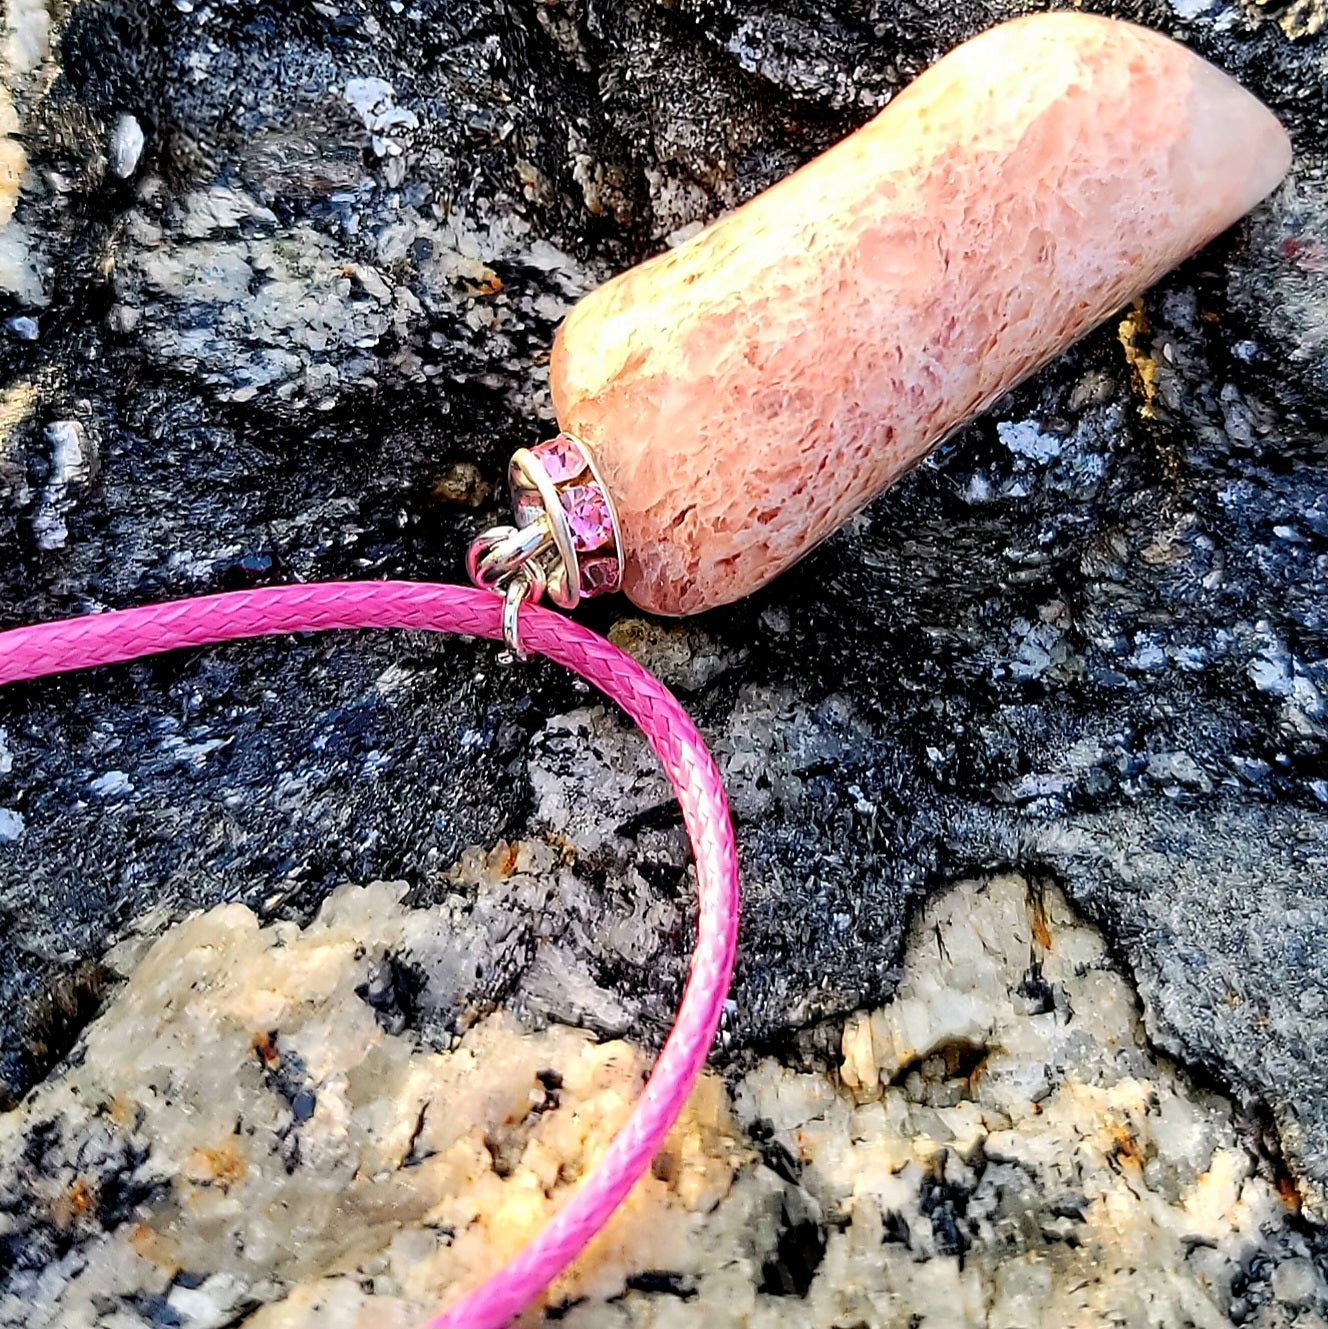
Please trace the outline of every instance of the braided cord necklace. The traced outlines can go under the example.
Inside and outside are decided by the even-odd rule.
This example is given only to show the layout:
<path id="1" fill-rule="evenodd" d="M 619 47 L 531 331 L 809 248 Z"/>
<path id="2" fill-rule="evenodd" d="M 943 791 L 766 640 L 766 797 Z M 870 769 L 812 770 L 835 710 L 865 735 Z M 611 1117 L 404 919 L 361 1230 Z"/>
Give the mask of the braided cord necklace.
<path id="1" fill-rule="evenodd" d="M 679 802 L 696 863 L 699 915 L 690 972 L 672 1029 L 633 1112 L 587 1176 L 553 1218 L 509 1263 L 431 1322 L 430 1329 L 500 1329 L 573 1260 L 606 1221 L 650 1163 L 684 1104 L 718 1030 L 734 964 L 738 918 L 738 870 L 731 822 L 718 768 L 691 720 L 666 687 L 622 651 L 582 625 L 550 611 L 524 604 L 520 609 L 520 645 L 574 671 L 622 708 L 640 729 L 659 760 Z M 0 632 L 0 684 L 115 663 L 177 649 L 274 634 L 362 628 L 408 628 L 499 639 L 503 634 L 504 602 L 487 591 L 457 585 L 401 582 L 351 582 L 259 588 L 49 622 Z"/>

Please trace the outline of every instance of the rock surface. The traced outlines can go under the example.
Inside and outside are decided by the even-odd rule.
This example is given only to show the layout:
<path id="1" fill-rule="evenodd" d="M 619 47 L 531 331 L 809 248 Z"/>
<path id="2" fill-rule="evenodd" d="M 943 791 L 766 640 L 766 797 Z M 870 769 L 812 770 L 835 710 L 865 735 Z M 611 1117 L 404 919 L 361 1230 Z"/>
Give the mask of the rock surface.
<path id="1" fill-rule="evenodd" d="M 697 622 L 662 627 L 612 603 L 587 614 L 678 685 L 722 756 L 738 816 L 747 898 L 740 970 L 720 1055 L 737 1075 L 757 1052 L 802 1047 L 797 1030 L 882 1004 L 896 988 L 908 913 L 947 881 L 1008 864 L 1058 879 L 1138 985 L 1150 1039 L 1261 1121 L 1316 1223 L 1328 1218 L 1328 649 L 1328 173 L 1328 94 L 1321 4 L 1087 4 L 1176 34 L 1241 80 L 1284 119 L 1297 152 L 1290 181 L 1251 218 L 1022 389 L 765 593 Z M 7 10 L 8 101 L 0 105 L 0 314 L 0 613 L 6 623 L 265 581 L 344 576 L 458 577 L 467 539 L 498 514 L 503 457 L 549 427 L 544 364 L 556 321 L 588 287 L 753 194 L 863 121 L 942 51 L 1023 5 L 703 0 L 628 5 L 350 0 L 302 8 L 80 0 L 57 15 L 28 0 Z M 634 737 L 552 668 L 499 666 L 490 648 L 409 635 L 240 645 L 5 691 L 0 706 L 0 1080 L 12 1103 L 55 1067 L 120 981 L 105 952 L 132 927 L 152 934 L 191 908 L 241 902 L 263 920 L 305 921 L 345 882 L 403 878 L 416 905 L 446 907 L 495 958 L 482 976 L 465 950 L 429 969 L 429 1000 L 406 1019 L 437 1047 L 500 1007 L 656 1040 L 677 995 L 690 926 L 685 852 L 670 804 Z M 467 847 L 544 835 L 568 856 L 556 888 L 494 900 L 450 874 Z"/>
<path id="2" fill-rule="evenodd" d="M 768 1057 L 725 1089 L 714 1075 L 701 1084 L 655 1166 L 605 1232 L 549 1294 L 547 1322 L 587 1329 L 806 1329 L 857 1324 L 952 1327 L 1152 1324 L 1317 1329 L 1328 1309 L 1328 1285 L 1295 1213 L 1295 1188 L 1260 1146 L 1258 1126 L 1149 1048 L 1130 987 L 1111 963 L 1100 934 L 1078 921 L 1058 890 L 1009 877 L 967 883 L 932 900 L 912 928 L 894 1001 L 848 1019 L 832 1070 L 793 1070 Z M 428 966 L 451 927 L 438 912 L 401 906 L 402 887 L 338 888 L 306 930 L 284 922 L 264 929 L 244 906 L 224 905 L 172 930 L 134 966 L 141 944 L 122 945 L 112 961 L 131 973 L 126 987 L 84 1038 L 79 1064 L 41 1088 L 0 1126 L 0 1240 L 14 1264 L 0 1296 L 0 1324 L 18 1329 L 104 1324 L 313 1329 L 327 1322 L 406 1329 L 520 1243 L 558 1201 L 629 1108 L 646 1056 L 626 1042 L 597 1044 L 564 1027 L 522 1035 L 501 1015 L 482 1020 L 448 1052 L 422 1048 L 390 999 L 401 955 Z M 513 846 L 468 883 L 485 899 L 552 868 L 547 845 Z"/>

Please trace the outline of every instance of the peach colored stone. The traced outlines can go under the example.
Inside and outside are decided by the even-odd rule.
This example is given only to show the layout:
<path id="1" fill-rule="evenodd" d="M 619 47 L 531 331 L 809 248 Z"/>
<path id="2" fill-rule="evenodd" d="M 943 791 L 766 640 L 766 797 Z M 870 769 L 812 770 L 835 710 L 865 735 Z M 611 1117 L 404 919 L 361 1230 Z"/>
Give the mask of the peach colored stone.
<path id="1" fill-rule="evenodd" d="M 1122 22 L 1073 13 L 1049 13 L 1006 23 L 959 47 L 907 88 L 876 119 L 813 162 L 679 247 L 622 274 L 579 302 L 560 329 L 552 357 L 552 391 L 560 425 L 591 445 L 617 508 L 625 548 L 624 589 L 639 606 L 668 615 L 700 611 L 755 591 L 812 548 L 955 429 L 1240 217 L 1278 184 L 1291 162 L 1288 139 L 1273 115 L 1225 74 L 1167 38 Z"/>

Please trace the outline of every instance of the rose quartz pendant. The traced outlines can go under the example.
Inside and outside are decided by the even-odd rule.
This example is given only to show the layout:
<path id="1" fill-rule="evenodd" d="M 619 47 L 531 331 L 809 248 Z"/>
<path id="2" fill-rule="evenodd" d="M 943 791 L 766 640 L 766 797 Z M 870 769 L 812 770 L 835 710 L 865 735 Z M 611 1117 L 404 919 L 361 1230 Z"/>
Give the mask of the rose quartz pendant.
<path id="1" fill-rule="evenodd" d="M 641 608 L 684 615 L 728 602 L 764 586 L 927 454 L 938 442 L 1224 229 L 1273 189 L 1290 165 L 1288 138 L 1272 114 L 1227 76 L 1173 41 L 1126 23 L 1074 13 L 1050 13 L 1008 22 L 957 48 L 905 90 L 873 121 L 818 159 L 684 244 L 611 280 L 575 306 L 558 333 L 550 371 L 562 436 L 547 448 L 581 447 L 598 478 L 558 491 L 554 524 L 602 552 L 576 550 L 578 595 L 620 585 Z"/>

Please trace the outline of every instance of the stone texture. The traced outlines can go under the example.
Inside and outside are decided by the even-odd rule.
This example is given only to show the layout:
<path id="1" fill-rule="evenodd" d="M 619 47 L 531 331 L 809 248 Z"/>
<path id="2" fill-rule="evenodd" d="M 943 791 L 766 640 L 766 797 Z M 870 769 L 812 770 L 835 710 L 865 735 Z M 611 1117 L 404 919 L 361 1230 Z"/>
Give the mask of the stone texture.
<path id="1" fill-rule="evenodd" d="M 1131 988 L 1058 890 L 1008 876 L 964 883 L 934 899 L 912 925 L 895 1000 L 814 1034 L 820 1065 L 795 1071 L 772 1057 L 699 1086 L 652 1174 L 526 1324 L 592 1329 L 991 1329 L 1093 1329 L 1121 1325 L 1322 1329 L 1328 1285 L 1295 1215 L 1295 1195 L 1251 1120 L 1149 1047 Z M 137 938 L 111 955 L 129 982 L 84 1038 L 77 1061 L 0 1122 L 0 1323 L 7 1329 L 222 1329 L 319 1329 L 326 1324 L 409 1329 L 461 1284 L 493 1266 L 562 1196 L 632 1101 L 646 1057 L 637 1046 L 488 1016 L 444 1050 L 420 1045 L 403 1016 L 401 966 L 427 960 L 443 933 L 437 911 L 403 906 L 400 887 L 339 888 L 308 927 L 260 925 L 243 906 L 220 906 L 173 929 L 151 947 Z M 519 872 L 542 847 L 511 846 Z"/>
<path id="2" fill-rule="evenodd" d="M 1085 0 L 1085 9 L 1147 23 L 1214 61 L 1273 108 L 1296 144 L 1292 178 L 1251 216 L 1004 400 L 763 593 L 697 620 L 645 620 L 621 597 L 583 612 L 676 685 L 720 752 L 738 818 L 746 898 L 740 974 L 714 1061 L 736 1077 L 764 1049 L 787 1069 L 834 1065 L 839 1034 L 812 1023 L 882 1006 L 900 980 L 906 925 L 945 884 L 1007 864 L 1061 882 L 1136 983 L 1152 1041 L 1258 1122 L 1306 1206 L 1296 1241 L 1323 1267 L 1328 1166 L 1328 1007 L 1324 1006 L 1328 600 L 1327 94 L 1323 37 L 1287 39 L 1276 6 Z M 0 308 L 0 617 L 6 623 L 269 581 L 382 575 L 458 579 L 475 530 L 504 519 L 507 456 L 553 430 L 545 367 L 554 328 L 576 297 L 757 194 L 853 131 L 948 48 L 1029 6 L 1021 0 L 693 0 L 625 5 L 351 0 L 304 8 L 79 0 L 54 15 L 29 0 L 7 8 L 34 66 L 11 82 L 25 169 L 1 250 L 28 274 Z M 655 767 L 635 736 L 556 669 L 501 666 L 489 645 L 410 634 L 245 643 L 0 693 L 0 1105 L 12 1105 L 53 1073 L 119 982 L 104 953 L 125 934 L 154 936 L 191 910 L 242 901 L 262 922 L 305 921 L 345 882 L 406 879 L 415 905 L 442 910 L 448 933 L 384 995 L 399 1021 L 436 1049 L 499 1008 L 657 1045 L 678 993 L 690 926 L 685 845 Z M 79 422 L 100 468 L 62 497 L 63 545 L 40 549 L 36 529 L 55 470 L 58 423 Z M 544 840 L 550 865 L 505 877 L 467 846 Z M 108 147 L 124 113 L 146 134 L 135 177 L 115 176 Z M 204 278 L 157 284 L 177 264 Z"/>
<path id="3" fill-rule="evenodd" d="M 623 589 L 640 607 L 680 615 L 730 602 L 763 587 L 923 457 L 947 435 L 1232 223 L 1274 188 L 1290 165 L 1290 145 L 1274 117 L 1223 73 L 1146 29 L 1062 12 L 1028 18 L 990 30 L 939 61 L 866 126 L 799 172 L 675 249 L 623 274 L 581 301 L 558 331 L 550 381 L 560 425 L 590 445 L 613 497 L 624 544 Z"/>
<path id="4" fill-rule="evenodd" d="M 405 956 L 421 959 L 438 943 L 438 914 L 398 906 L 405 887 L 377 886 L 333 894 L 309 928 L 284 923 L 264 930 L 243 906 L 221 907 L 170 931 L 134 967 L 132 946 L 116 957 L 134 972 L 105 1018 L 92 1027 L 78 1065 L 0 1125 L 0 1324 L 15 1329 L 83 1329 L 165 1322 L 182 1329 L 242 1322 L 256 1329 L 322 1324 L 330 1308 L 342 1324 L 407 1328 L 521 1246 L 540 1226 L 625 1120 L 647 1066 L 638 1048 L 596 1043 L 564 1026 L 526 1037 L 500 1016 L 475 1026 L 448 1051 L 417 1048 L 401 1017 Z M 701 1084 L 658 1163 L 574 1273 L 551 1289 L 551 1300 L 618 1292 L 644 1249 L 666 1262 L 685 1260 L 695 1216 L 723 1196 L 739 1158 L 717 1080 Z"/>

